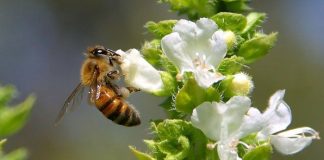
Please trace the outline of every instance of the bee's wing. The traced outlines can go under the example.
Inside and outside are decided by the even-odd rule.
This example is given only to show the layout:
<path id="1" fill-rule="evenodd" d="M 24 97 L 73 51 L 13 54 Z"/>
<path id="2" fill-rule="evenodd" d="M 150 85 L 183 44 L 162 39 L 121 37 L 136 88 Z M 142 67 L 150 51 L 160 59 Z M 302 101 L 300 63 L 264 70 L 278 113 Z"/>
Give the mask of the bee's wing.
<path id="1" fill-rule="evenodd" d="M 63 118 L 63 117 L 65 114 L 65 113 L 69 112 L 75 108 L 75 107 L 79 106 L 82 99 L 85 86 L 80 83 L 79 82 L 78 86 L 77 86 L 66 100 L 57 117 L 55 121 L 55 126 L 57 126 Z"/>
<path id="2" fill-rule="evenodd" d="M 89 98 L 88 100 L 90 104 L 94 105 L 96 100 L 99 98 L 99 93 L 100 95 L 99 87 L 100 89 L 101 84 L 97 82 L 98 73 L 97 69 L 96 71 L 95 69 L 92 77 L 92 81 L 89 88 L 90 89 L 89 92 Z"/>

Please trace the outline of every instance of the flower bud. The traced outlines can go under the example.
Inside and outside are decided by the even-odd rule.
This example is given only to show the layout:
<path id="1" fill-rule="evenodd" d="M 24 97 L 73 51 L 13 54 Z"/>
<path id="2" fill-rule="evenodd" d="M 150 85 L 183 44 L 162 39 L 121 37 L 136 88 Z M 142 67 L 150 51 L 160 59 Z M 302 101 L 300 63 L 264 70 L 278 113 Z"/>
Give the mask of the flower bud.
<path id="1" fill-rule="evenodd" d="M 225 80 L 222 81 L 221 85 L 221 89 L 222 89 L 224 94 L 222 95 L 227 99 L 228 99 L 234 96 L 245 96 L 251 93 L 254 87 L 253 82 L 251 77 L 244 73 L 241 72 L 234 75 L 227 76 Z"/>
<path id="2" fill-rule="evenodd" d="M 253 81 L 251 80 L 252 78 L 246 74 L 242 72 L 239 73 L 234 75 L 231 86 L 230 87 L 232 91 L 235 95 L 245 96 L 249 94 L 253 90 L 254 86 Z"/>
<path id="3" fill-rule="evenodd" d="M 224 31 L 224 35 L 228 50 L 232 49 L 232 46 L 233 48 L 236 43 L 237 43 L 235 34 L 231 31 Z"/>

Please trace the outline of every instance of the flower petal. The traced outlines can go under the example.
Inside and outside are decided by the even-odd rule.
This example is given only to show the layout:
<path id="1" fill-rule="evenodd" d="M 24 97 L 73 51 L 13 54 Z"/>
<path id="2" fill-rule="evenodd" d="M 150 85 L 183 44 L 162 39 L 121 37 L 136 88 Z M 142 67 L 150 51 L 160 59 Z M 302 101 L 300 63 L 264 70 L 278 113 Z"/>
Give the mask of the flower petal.
<path id="1" fill-rule="evenodd" d="M 260 131 L 262 128 L 262 115 L 259 110 L 253 107 L 251 107 L 248 111 L 246 115 L 244 117 L 243 122 L 241 125 L 239 131 L 238 129 L 238 133 L 234 134 L 237 136 L 234 138 L 238 138 L 238 139 L 246 136 L 254 132 Z"/>
<path id="2" fill-rule="evenodd" d="M 196 22 L 197 28 L 198 31 L 196 32 L 199 39 L 206 39 L 210 38 L 213 34 L 218 28 L 217 24 L 212 20 L 207 18 L 201 18 Z"/>
<path id="3" fill-rule="evenodd" d="M 201 104 L 196 108 L 194 109 L 191 117 L 191 121 L 194 127 L 199 128 L 207 137 L 216 141 L 220 139 L 220 124 L 222 117 L 217 107 L 218 103 L 216 102 L 211 102 L 213 103 L 207 102 L 205 102 Z"/>
<path id="4" fill-rule="evenodd" d="M 197 68 L 194 71 L 195 80 L 197 81 L 198 85 L 204 88 L 208 88 L 209 87 L 213 84 L 219 81 L 224 79 L 225 77 L 219 73 L 212 72 L 208 70 L 199 68 Z"/>
<path id="5" fill-rule="evenodd" d="M 285 90 L 281 90 L 279 91 L 278 91 L 271 97 L 269 102 L 269 106 L 263 114 L 264 126 L 263 131 L 259 132 L 258 137 L 261 139 L 266 139 L 269 135 L 283 130 L 286 129 L 291 122 L 292 117 L 290 108 L 285 102 L 283 99 Z"/>
<path id="6" fill-rule="evenodd" d="M 210 64 L 216 67 L 218 67 L 218 66 L 223 58 L 225 57 L 227 50 L 227 46 L 225 38 L 225 34 L 222 30 L 218 30 L 212 35 L 211 39 L 209 39 L 210 46 L 211 48 L 212 54 L 208 56 L 206 60 L 208 64 Z"/>
<path id="7" fill-rule="evenodd" d="M 186 71 L 193 71 L 193 59 L 189 54 L 184 51 L 187 46 L 188 46 L 186 42 L 183 41 L 177 32 L 174 32 L 162 38 L 161 42 L 161 46 L 164 54 L 168 57 L 171 62 L 179 68 L 181 73 L 183 73 Z"/>
<path id="8" fill-rule="evenodd" d="M 218 155 L 220 160 L 241 160 L 241 159 L 238 155 L 237 150 L 236 150 L 236 146 L 231 146 L 230 145 L 231 142 L 227 142 L 223 143 L 221 141 L 220 145 L 219 143 L 217 147 Z M 233 147 L 234 147 L 235 147 L 234 149 Z"/>
<path id="9" fill-rule="evenodd" d="M 319 139 L 319 135 L 318 134 L 314 129 L 307 127 L 303 127 L 301 128 L 297 128 L 295 129 L 282 132 L 276 135 L 272 135 L 270 140 L 272 144 L 276 150 L 283 154 L 293 154 L 299 152 L 311 143 L 313 139 Z"/>
<path id="10" fill-rule="evenodd" d="M 153 92 L 161 90 L 163 87 L 163 83 L 159 72 L 142 57 L 139 51 L 135 49 L 130 49 L 132 50 L 128 50 L 125 54 L 125 52 L 121 50 L 115 51 L 122 56 L 122 60 L 123 62 L 120 67 L 122 71 L 125 76 L 125 82 L 129 85 L 136 88 L 149 92 Z"/>
<path id="11" fill-rule="evenodd" d="M 180 19 L 176 24 L 173 29 L 173 33 L 174 32 L 178 33 L 181 38 L 186 41 L 190 41 L 196 37 L 197 35 L 198 29 L 195 23 L 194 22 L 183 19 Z"/>
<path id="12" fill-rule="evenodd" d="M 228 137 L 237 137 L 236 134 L 237 134 L 240 127 L 243 122 L 243 119 L 246 113 L 249 109 L 251 104 L 251 100 L 247 97 L 243 96 L 233 96 L 225 105 L 219 106 L 220 110 L 225 110 L 225 112 L 223 113 L 221 125 L 223 128 L 222 127 L 221 139 L 225 139 Z M 225 107 L 226 108 L 221 108 L 221 107 Z"/>
<path id="13" fill-rule="evenodd" d="M 244 116 L 246 112 L 249 108 L 251 103 L 250 99 L 247 97 L 239 96 L 235 96 L 230 99 L 227 103 L 207 102 L 202 103 L 195 109 L 194 109 L 192 114 L 191 119 L 193 126 L 202 130 L 207 137 L 216 141 L 222 139 L 226 139 L 239 128 L 242 122 Z"/>

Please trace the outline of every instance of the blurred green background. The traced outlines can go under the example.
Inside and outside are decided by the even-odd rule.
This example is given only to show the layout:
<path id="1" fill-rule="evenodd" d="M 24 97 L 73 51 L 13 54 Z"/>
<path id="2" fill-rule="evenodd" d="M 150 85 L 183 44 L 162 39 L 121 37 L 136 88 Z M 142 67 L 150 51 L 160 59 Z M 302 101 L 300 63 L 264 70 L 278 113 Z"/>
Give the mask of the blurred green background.
<path id="1" fill-rule="evenodd" d="M 136 106 L 141 114 L 143 123 L 140 127 L 128 128 L 116 125 L 105 118 L 93 107 L 89 107 L 85 101 L 75 112 L 67 115 L 59 127 L 53 127 L 54 120 L 65 99 L 79 82 L 79 69 L 84 58 L 82 54 L 88 45 L 101 44 L 115 50 L 120 49 L 139 48 L 145 39 L 151 38 L 146 33 L 143 27 L 145 22 L 151 20 L 155 21 L 178 18 L 175 13 L 170 13 L 166 5 L 157 4 L 155 0 L 47 0 L 0 0 L 0 84 L 14 84 L 20 92 L 17 101 L 21 100 L 30 93 L 35 93 L 38 99 L 26 127 L 19 133 L 9 138 L 5 149 L 8 151 L 21 146 L 26 147 L 29 151 L 31 160 L 81 160 L 98 159 L 102 160 L 129 159 L 135 159 L 129 150 L 128 145 L 133 145 L 142 150 L 146 150 L 142 140 L 151 136 L 148 128 L 149 120 L 166 117 L 162 110 L 157 106 L 162 100 L 144 93 L 135 94 L 129 98 L 130 102 Z M 269 55 L 253 64 L 246 72 L 253 76 L 256 88 L 252 96 L 255 106 L 265 109 L 269 96 L 279 89 L 286 89 L 286 102 L 291 106 L 293 114 L 293 122 L 289 128 L 308 126 L 312 127 L 324 134 L 324 52 L 324 0 L 312 0 L 308 1 L 300 0 L 255 0 L 250 5 L 257 11 L 268 13 L 268 18 L 263 28 L 264 32 L 279 31 L 279 40 Z M 324 146 L 322 141 L 315 141 L 312 145 L 294 156 L 282 156 L 276 153 L 274 159 L 292 159 L 296 160 L 315 159 L 321 159 Z"/>

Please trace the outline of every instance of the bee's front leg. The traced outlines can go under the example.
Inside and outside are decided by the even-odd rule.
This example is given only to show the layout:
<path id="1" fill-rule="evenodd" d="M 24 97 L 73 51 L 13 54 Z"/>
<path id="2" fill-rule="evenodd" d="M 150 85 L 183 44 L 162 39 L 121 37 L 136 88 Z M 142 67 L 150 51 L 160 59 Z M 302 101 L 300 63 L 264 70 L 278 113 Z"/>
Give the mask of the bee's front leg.
<path id="1" fill-rule="evenodd" d="M 126 90 L 127 88 L 130 93 L 141 91 L 140 90 L 140 89 L 133 87 L 126 87 Z"/>
<path id="2" fill-rule="evenodd" d="M 115 80 L 119 79 L 121 75 L 120 74 L 119 70 L 112 70 L 114 71 L 110 71 L 107 73 L 107 77 L 111 80 Z"/>

